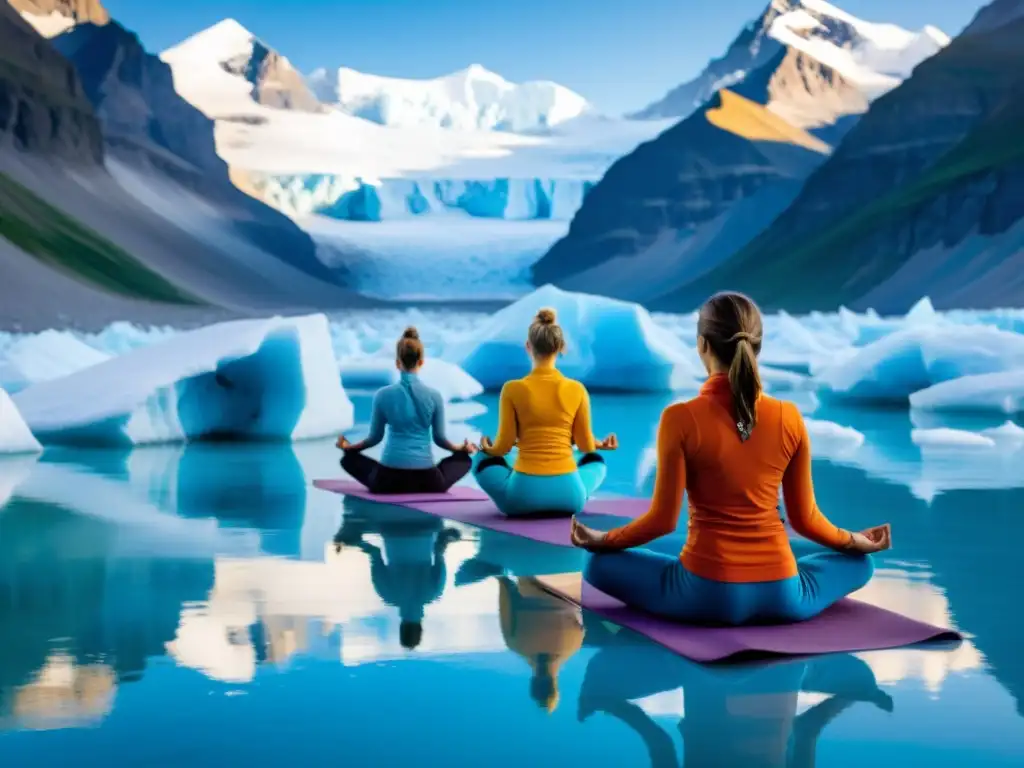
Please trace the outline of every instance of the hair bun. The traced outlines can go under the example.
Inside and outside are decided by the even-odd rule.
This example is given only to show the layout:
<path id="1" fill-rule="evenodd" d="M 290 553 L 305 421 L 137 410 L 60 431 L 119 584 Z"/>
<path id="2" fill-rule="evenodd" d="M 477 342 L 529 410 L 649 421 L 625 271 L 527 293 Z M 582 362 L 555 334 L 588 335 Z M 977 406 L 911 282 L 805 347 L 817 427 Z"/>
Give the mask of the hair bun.
<path id="1" fill-rule="evenodd" d="M 541 308 L 536 315 L 536 322 L 542 325 L 554 325 L 556 321 L 556 311 L 551 308 Z"/>
<path id="2" fill-rule="evenodd" d="M 402 335 L 402 339 L 408 339 L 419 340 L 419 334 L 417 328 L 413 326 L 408 326 L 405 330 Z"/>

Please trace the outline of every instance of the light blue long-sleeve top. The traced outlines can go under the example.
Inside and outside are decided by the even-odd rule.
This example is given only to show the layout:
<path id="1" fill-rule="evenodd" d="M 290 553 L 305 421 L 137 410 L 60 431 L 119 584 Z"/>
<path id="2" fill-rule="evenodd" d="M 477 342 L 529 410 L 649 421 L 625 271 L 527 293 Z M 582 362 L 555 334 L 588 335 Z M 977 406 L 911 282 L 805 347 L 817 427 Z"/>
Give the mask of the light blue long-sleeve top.
<path id="1" fill-rule="evenodd" d="M 402 371 L 399 382 L 379 389 L 373 400 L 369 434 L 362 443 L 364 449 L 376 446 L 387 436 L 381 462 L 384 466 L 399 469 L 426 469 L 435 465 L 430 443 L 449 450 L 450 444 L 446 436 L 444 402 L 438 391 L 422 383 L 416 374 Z"/>

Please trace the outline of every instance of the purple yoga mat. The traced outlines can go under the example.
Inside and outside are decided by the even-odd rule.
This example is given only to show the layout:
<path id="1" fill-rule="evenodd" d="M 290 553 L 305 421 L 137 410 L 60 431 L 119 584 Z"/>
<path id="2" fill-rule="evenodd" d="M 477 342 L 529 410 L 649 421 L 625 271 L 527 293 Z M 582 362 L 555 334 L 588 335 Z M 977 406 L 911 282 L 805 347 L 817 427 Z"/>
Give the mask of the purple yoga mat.
<path id="1" fill-rule="evenodd" d="M 762 655 L 799 656 L 896 648 L 932 640 L 961 640 L 959 633 L 910 619 L 894 612 L 852 599 L 844 599 L 810 621 L 785 625 L 737 627 L 699 627 L 663 620 L 627 606 L 582 581 L 581 574 L 562 574 L 555 576 L 538 576 L 539 583 L 555 595 L 596 614 L 613 623 L 632 630 L 689 659 L 699 662 L 716 662 L 739 656 Z"/>
<path id="2" fill-rule="evenodd" d="M 342 480 L 319 480 L 313 480 L 313 484 L 316 488 L 344 495 L 382 503 L 404 505 L 415 503 L 428 503 L 435 502 L 450 503 L 462 501 L 485 501 L 488 497 L 478 489 L 466 486 L 454 486 L 446 493 L 425 493 L 381 495 L 371 493 L 362 485 L 354 481 Z"/>

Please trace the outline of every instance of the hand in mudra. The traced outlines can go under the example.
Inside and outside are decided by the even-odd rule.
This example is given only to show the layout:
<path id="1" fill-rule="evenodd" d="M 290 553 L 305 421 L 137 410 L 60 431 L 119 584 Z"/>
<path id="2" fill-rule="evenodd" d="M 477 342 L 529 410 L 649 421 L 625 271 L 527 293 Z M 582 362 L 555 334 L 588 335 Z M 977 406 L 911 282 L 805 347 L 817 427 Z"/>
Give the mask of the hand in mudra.
<path id="1" fill-rule="evenodd" d="M 618 442 L 617 437 L 614 433 L 610 433 L 603 441 L 598 442 L 596 446 L 598 450 L 609 451 L 615 451 L 618 447 Z"/>
<path id="2" fill-rule="evenodd" d="M 860 532 L 852 532 L 852 538 L 848 550 L 862 554 L 870 554 L 887 550 L 891 548 L 891 526 L 889 523 L 873 527 Z"/>
<path id="3" fill-rule="evenodd" d="M 576 517 L 572 517 L 570 537 L 573 546 L 592 552 L 597 552 L 605 549 L 604 543 L 607 536 L 605 532 L 592 529 L 579 522 Z"/>
<path id="4" fill-rule="evenodd" d="M 344 451 L 350 449 L 352 445 L 343 434 L 337 439 L 336 443 L 336 447 Z"/>
<path id="5" fill-rule="evenodd" d="M 482 436 L 479 445 L 480 449 L 484 452 L 489 452 L 493 447 L 493 442 L 489 436 Z"/>

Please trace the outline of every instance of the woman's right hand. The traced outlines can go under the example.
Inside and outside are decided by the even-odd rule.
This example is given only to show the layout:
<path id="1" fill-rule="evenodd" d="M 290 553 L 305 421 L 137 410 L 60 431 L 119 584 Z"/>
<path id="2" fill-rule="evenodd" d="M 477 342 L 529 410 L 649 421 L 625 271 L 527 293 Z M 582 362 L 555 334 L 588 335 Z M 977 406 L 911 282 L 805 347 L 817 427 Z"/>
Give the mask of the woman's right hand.
<path id="1" fill-rule="evenodd" d="M 617 436 L 613 433 L 611 433 L 603 440 L 597 443 L 595 447 L 599 450 L 608 451 L 615 451 L 618 447 L 618 443 Z"/>
<path id="2" fill-rule="evenodd" d="M 860 532 L 851 532 L 851 540 L 846 550 L 862 554 L 870 554 L 887 550 L 891 548 L 891 525 L 887 523 L 882 525 L 873 527 Z"/>
<path id="3" fill-rule="evenodd" d="M 352 444 L 347 439 L 343 434 L 337 439 L 336 443 L 336 447 L 344 451 L 349 450 Z"/>
<path id="4" fill-rule="evenodd" d="M 488 453 L 493 447 L 493 442 L 489 436 L 482 436 L 480 440 L 479 446 L 481 451 Z"/>

